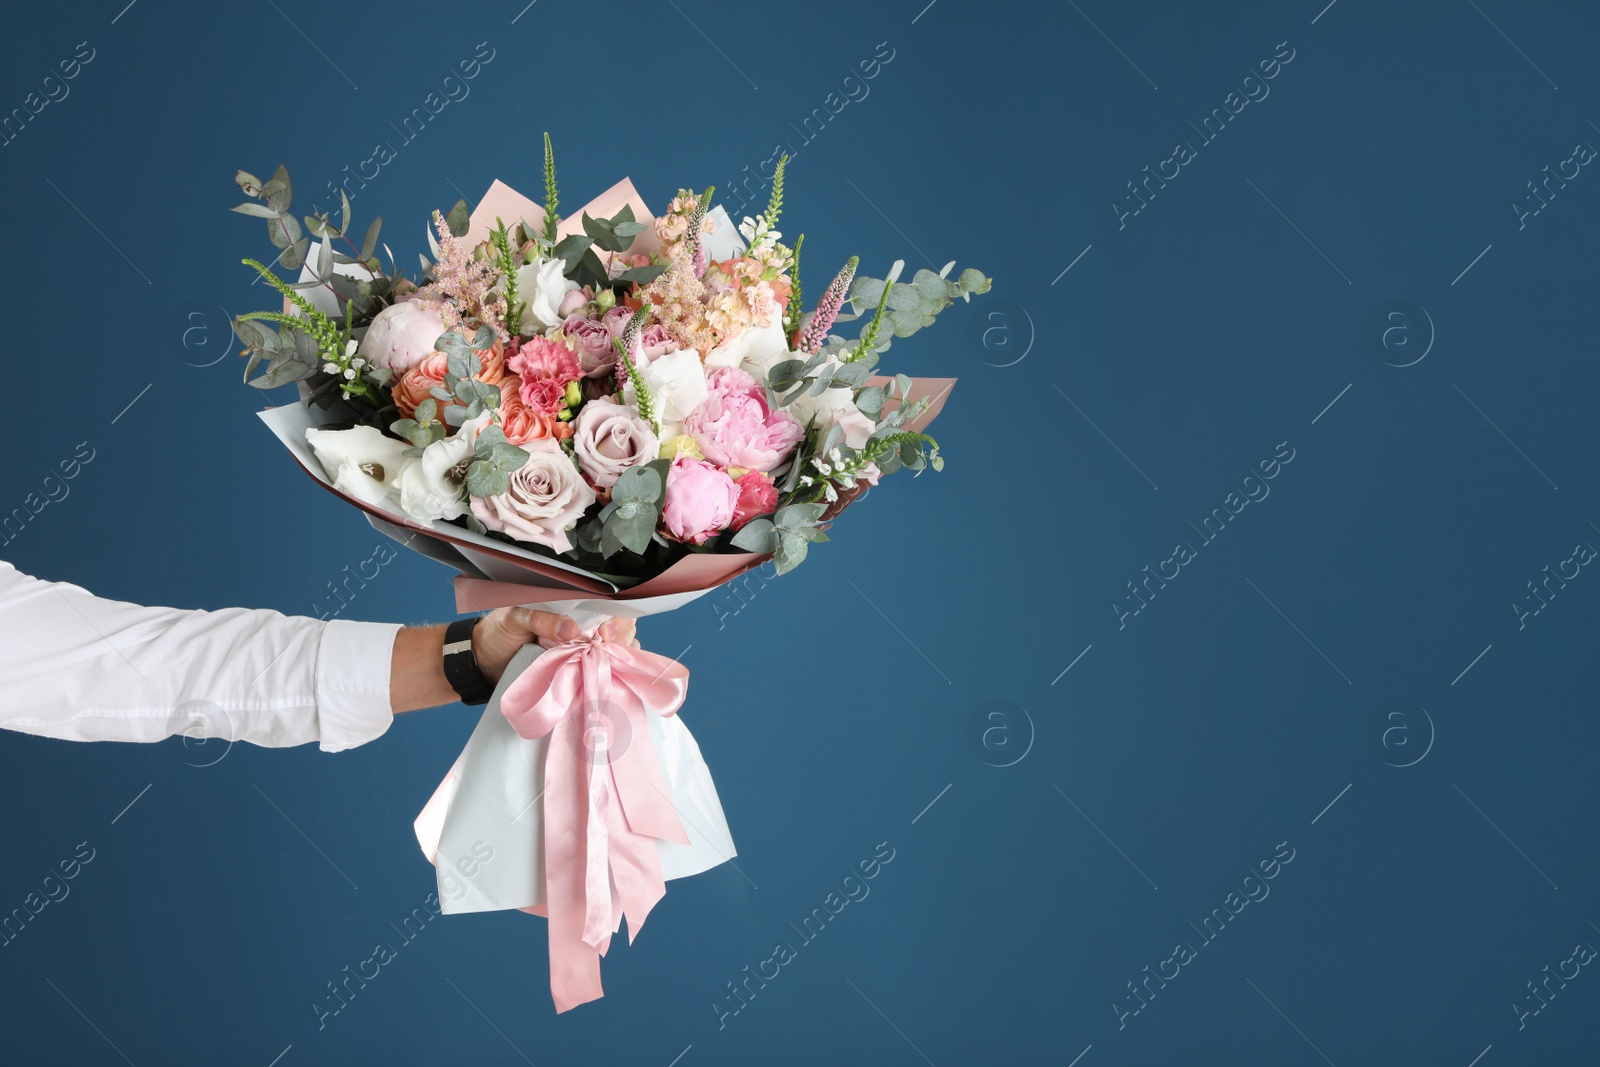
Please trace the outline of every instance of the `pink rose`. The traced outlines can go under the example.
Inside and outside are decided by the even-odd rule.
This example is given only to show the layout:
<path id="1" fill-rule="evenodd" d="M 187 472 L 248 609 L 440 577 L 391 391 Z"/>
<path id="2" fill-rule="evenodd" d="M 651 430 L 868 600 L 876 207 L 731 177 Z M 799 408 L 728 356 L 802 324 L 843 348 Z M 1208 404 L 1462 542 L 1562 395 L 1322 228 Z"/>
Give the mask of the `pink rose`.
<path id="1" fill-rule="evenodd" d="M 447 329 L 443 319 L 423 305 L 406 301 L 393 304 L 376 315 L 359 345 L 358 352 L 373 367 L 390 369 L 396 381 L 433 352 L 436 341 Z"/>
<path id="2" fill-rule="evenodd" d="M 587 288 L 571 290 L 564 295 L 558 307 L 557 313 L 564 319 L 582 309 L 591 298 L 590 294 Z"/>
<path id="3" fill-rule="evenodd" d="M 776 510 L 779 494 L 771 478 L 762 472 L 749 470 L 736 480 L 739 492 L 730 528 L 738 529 L 754 518 L 772 513 Z"/>
<path id="4" fill-rule="evenodd" d="M 777 467 L 804 437 L 804 431 L 799 421 L 785 411 L 769 409 L 765 390 L 751 375 L 737 368 L 719 367 L 706 374 L 707 398 L 684 419 L 683 431 L 696 439 L 706 459 L 724 466 L 739 466 L 765 472 Z"/>
<path id="5" fill-rule="evenodd" d="M 602 315 L 600 321 L 615 338 L 620 338 L 633 315 L 635 310 L 622 305 L 611 308 Z"/>
<path id="6" fill-rule="evenodd" d="M 668 469 L 662 520 L 667 533 L 678 540 L 691 544 L 699 544 L 731 525 L 741 490 L 726 473 L 715 465 L 679 453 Z"/>
<path id="7" fill-rule="evenodd" d="M 667 331 L 664 326 L 658 323 L 652 323 L 643 330 L 641 337 L 641 349 L 646 360 L 653 360 L 661 356 L 678 351 L 680 347 Z"/>
<path id="8" fill-rule="evenodd" d="M 595 378 L 608 373 L 617 361 L 610 330 L 601 323 L 573 313 L 562 323 L 561 330 L 576 355 L 586 377 Z"/>
<path id="9" fill-rule="evenodd" d="M 523 341 L 518 351 L 507 360 L 508 369 L 520 378 L 521 399 L 530 411 L 554 415 L 563 405 L 568 383 L 578 379 L 582 373 L 576 353 L 560 342 L 537 337 Z"/>
<path id="10" fill-rule="evenodd" d="M 501 385 L 502 394 L 498 410 L 498 421 L 510 444 L 523 445 L 530 441 L 545 438 L 565 439 L 573 434 L 572 423 L 558 420 L 552 413 L 531 410 L 522 399 L 520 379 L 513 375 L 507 377 Z"/>
<path id="11" fill-rule="evenodd" d="M 595 487 L 609 490 L 627 469 L 650 462 L 657 458 L 658 442 L 652 427 L 630 408 L 606 399 L 594 399 L 585 404 L 575 422 L 573 437 L 574 451 L 581 469 Z"/>
<path id="12" fill-rule="evenodd" d="M 473 497 L 470 501 L 472 512 L 488 529 L 506 534 L 515 539 L 545 546 L 559 553 L 573 548 L 567 533 L 596 499 L 596 495 L 554 439 L 545 438 L 528 442 L 523 448 L 530 454 L 525 465 L 512 473 L 507 492 L 488 498 Z"/>
<path id="13" fill-rule="evenodd" d="M 413 418 L 417 407 L 423 402 L 431 398 L 433 388 L 443 388 L 444 377 L 448 370 L 448 355 L 441 351 L 433 351 L 396 381 L 391 390 L 391 398 L 402 417 Z M 477 351 L 481 371 L 473 376 L 478 380 L 502 388 L 507 376 L 501 343 L 496 341 L 490 349 Z M 443 404 L 437 405 L 442 412 Z"/>

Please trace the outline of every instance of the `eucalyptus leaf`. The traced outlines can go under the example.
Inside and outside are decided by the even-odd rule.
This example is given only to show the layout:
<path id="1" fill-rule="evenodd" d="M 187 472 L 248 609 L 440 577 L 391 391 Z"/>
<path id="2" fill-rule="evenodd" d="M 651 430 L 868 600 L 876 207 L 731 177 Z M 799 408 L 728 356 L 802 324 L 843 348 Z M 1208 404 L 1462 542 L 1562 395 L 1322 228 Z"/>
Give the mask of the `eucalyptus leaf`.
<path id="1" fill-rule="evenodd" d="M 310 238 L 300 237 L 293 245 L 286 249 L 278 259 L 284 269 L 297 270 L 304 264 L 306 254 L 309 248 Z M 290 216 L 284 216 L 283 222 L 293 224 L 294 228 L 298 233 L 298 225 Z"/>
<path id="2" fill-rule="evenodd" d="M 382 223 L 382 217 L 378 216 L 372 221 L 367 230 L 361 246 L 360 256 L 362 260 L 370 260 L 375 253 L 376 248 Z"/>
<path id="3" fill-rule="evenodd" d="M 236 172 L 235 179 L 236 183 L 246 196 L 259 197 L 261 190 L 261 181 L 254 175 L 241 169 Z"/>
<path id="4" fill-rule="evenodd" d="M 747 523 L 735 533 L 731 540 L 731 545 L 749 552 L 762 554 L 774 552 L 777 547 L 779 535 L 772 521 L 766 518 L 756 518 Z"/>
<path id="5" fill-rule="evenodd" d="M 244 202 L 229 210 L 246 215 L 275 221 L 279 216 L 278 212 L 265 205 L 252 202 Z"/>
<path id="6" fill-rule="evenodd" d="M 446 222 L 450 233 L 455 237 L 459 238 L 465 236 L 470 226 L 470 213 L 465 200 L 458 200 L 446 217 Z"/>

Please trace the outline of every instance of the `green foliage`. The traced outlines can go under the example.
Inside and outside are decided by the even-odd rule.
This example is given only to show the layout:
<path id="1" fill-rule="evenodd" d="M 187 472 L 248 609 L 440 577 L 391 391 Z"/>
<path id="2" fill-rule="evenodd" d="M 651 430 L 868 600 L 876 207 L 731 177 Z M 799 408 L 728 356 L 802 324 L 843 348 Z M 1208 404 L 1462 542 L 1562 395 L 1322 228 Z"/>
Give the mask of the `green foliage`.
<path id="1" fill-rule="evenodd" d="M 554 248 L 557 242 L 557 231 L 559 223 L 557 185 L 552 143 L 549 134 L 544 132 L 544 177 L 546 189 L 544 210 L 545 210 L 543 239 L 546 248 Z"/>
<path id="2" fill-rule="evenodd" d="M 788 303 L 786 307 L 784 323 L 784 334 L 792 339 L 800 325 L 803 312 L 803 298 L 800 275 L 800 257 L 805 236 L 802 232 L 798 237 L 791 251 L 789 270 L 792 288 Z"/>
<path id="3" fill-rule="evenodd" d="M 886 351 L 891 345 L 890 337 L 879 334 L 881 326 L 887 324 L 893 337 L 905 338 L 934 323 L 936 316 L 958 297 L 965 301 L 989 291 L 992 281 L 973 268 L 965 269 L 954 282 L 946 277 L 955 264 L 951 262 L 939 273 L 924 269 L 918 270 L 910 283 L 895 284 L 887 281 L 858 275 L 854 280 L 849 296 L 852 312 L 839 315 L 838 322 L 858 319 L 865 308 L 874 308 L 874 313 L 849 359 L 855 360 Z"/>
<path id="4" fill-rule="evenodd" d="M 552 256 L 563 260 L 565 276 L 581 285 L 590 286 L 597 290 L 637 281 L 643 285 L 664 271 L 665 266 L 650 266 L 631 269 L 615 280 L 610 279 L 603 263 L 595 251 L 622 252 L 630 246 L 636 236 L 648 227 L 636 221 L 632 207 L 625 204 L 617 214 L 608 219 L 595 219 L 585 215 L 581 218 L 584 234 L 572 234 L 553 244 L 550 251 Z"/>
<path id="5" fill-rule="evenodd" d="M 445 218 L 448 230 L 452 236 L 459 238 L 464 237 L 470 228 L 470 213 L 466 201 L 462 199 L 457 201 Z"/>
<path id="6" fill-rule="evenodd" d="M 490 239 L 498 254 L 498 267 L 505 280 L 505 297 L 507 310 L 506 323 L 509 334 L 513 337 L 518 337 L 523 310 L 523 306 L 519 299 L 516 279 L 517 265 L 517 255 L 511 243 L 504 222 L 497 217 L 495 230 L 491 232 Z"/>
<path id="7" fill-rule="evenodd" d="M 670 460 L 658 460 L 626 470 L 611 489 L 611 501 L 599 514 L 600 524 L 599 552 L 608 558 L 623 550 L 642 555 L 650 545 L 658 525 L 665 495 L 665 479 Z"/>
<path id="8" fill-rule="evenodd" d="M 506 492 L 509 487 L 511 474 L 520 469 L 528 462 L 529 455 L 526 451 L 508 442 L 500 426 L 491 425 L 484 428 L 476 439 L 474 457 L 467 470 L 466 484 L 469 494 L 478 497 L 490 497 Z"/>
<path id="9" fill-rule="evenodd" d="M 730 541 L 734 546 L 750 552 L 773 555 L 777 574 L 786 573 L 805 560 L 810 543 L 829 540 L 816 524 L 827 507 L 822 503 L 802 502 L 781 507 L 770 519 L 765 517 L 753 519 L 738 531 Z"/>

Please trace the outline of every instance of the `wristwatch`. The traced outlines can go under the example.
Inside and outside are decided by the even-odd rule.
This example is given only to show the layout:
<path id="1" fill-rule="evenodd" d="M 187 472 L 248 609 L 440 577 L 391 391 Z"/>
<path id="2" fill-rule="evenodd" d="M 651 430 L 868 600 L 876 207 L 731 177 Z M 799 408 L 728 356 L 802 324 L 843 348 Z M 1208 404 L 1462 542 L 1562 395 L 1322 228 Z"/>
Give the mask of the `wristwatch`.
<path id="1" fill-rule="evenodd" d="M 493 689 L 479 666 L 473 649 L 472 638 L 478 616 L 456 620 L 447 627 L 444 638 L 443 657 L 443 669 L 447 680 L 464 705 L 484 705 L 490 699 Z"/>

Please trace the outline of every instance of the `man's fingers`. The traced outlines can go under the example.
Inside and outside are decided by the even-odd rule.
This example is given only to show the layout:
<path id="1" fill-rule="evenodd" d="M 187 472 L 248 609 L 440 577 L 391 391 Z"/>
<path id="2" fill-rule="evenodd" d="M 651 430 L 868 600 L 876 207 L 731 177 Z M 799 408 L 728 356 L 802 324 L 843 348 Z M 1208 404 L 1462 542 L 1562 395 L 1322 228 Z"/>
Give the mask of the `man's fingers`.
<path id="1" fill-rule="evenodd" d="M 579 635 L 579 627 L 571 618 L 543 611 L 520 607 L 512 609 L 510 623 L 528 634 L 543 640 L 556 641 L 572 640 Z"/>
<path id="2" fill-rule="evenodd" d="M 629 618 L 613 618 L 602 624 L 600 628 L 600 635 L 603 640 L 637 647 L 637 643 L 634 639 L 636 620 Z"/>

